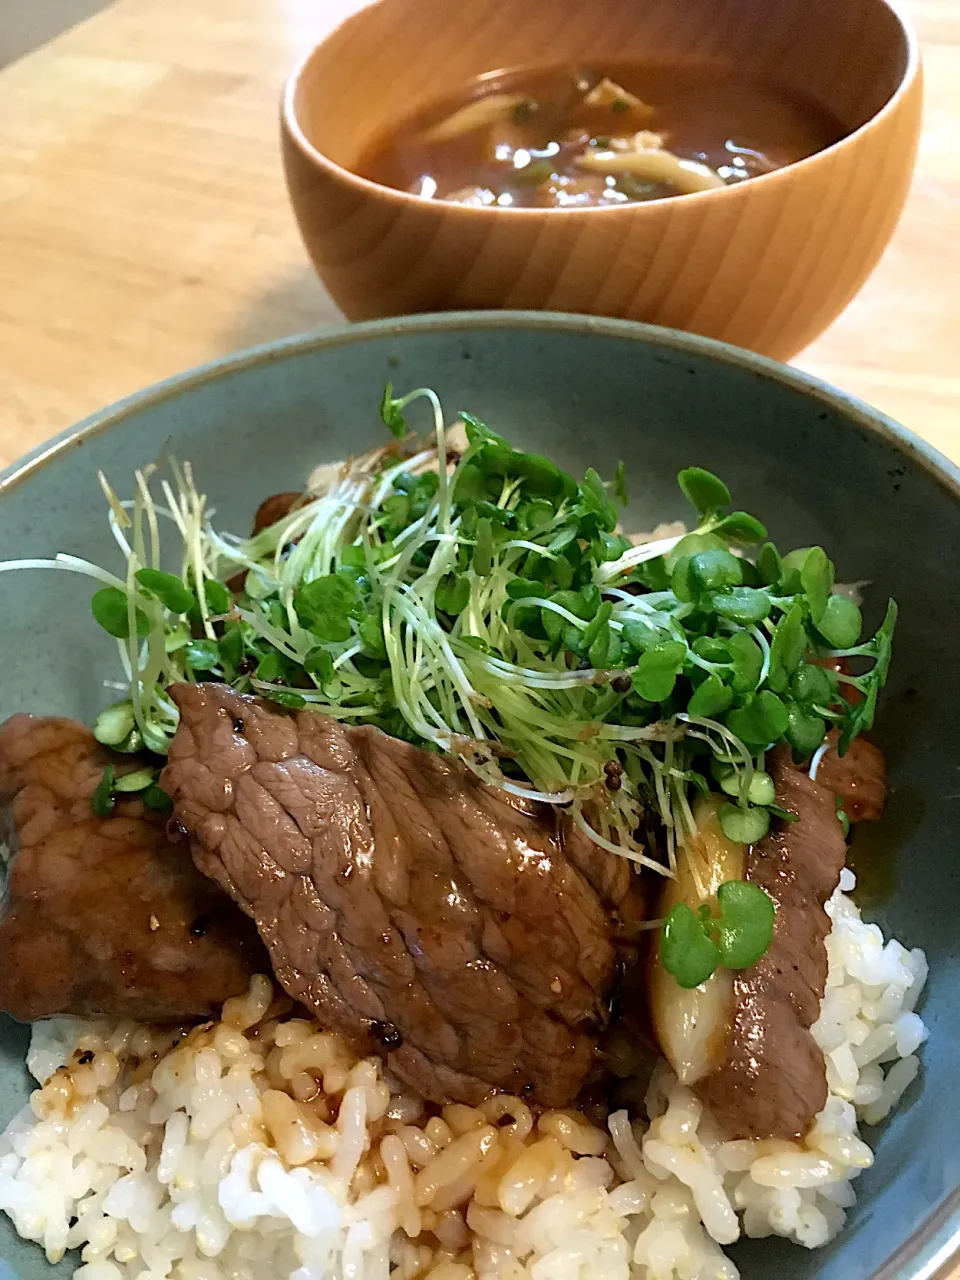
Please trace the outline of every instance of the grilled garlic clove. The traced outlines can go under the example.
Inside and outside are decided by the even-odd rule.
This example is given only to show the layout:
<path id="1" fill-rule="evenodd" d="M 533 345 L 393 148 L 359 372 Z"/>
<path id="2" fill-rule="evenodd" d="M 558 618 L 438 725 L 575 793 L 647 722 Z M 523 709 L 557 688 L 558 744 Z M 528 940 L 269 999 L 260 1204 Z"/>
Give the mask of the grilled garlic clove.
<path id="1" fill-rule="evenodd" d="M 690 1085 L 710 1073 L 722 1060 L 733 1015 L 734 996 L 732 972 L 721 967 L 704 983 L 693 989 L 683 989 L 663 967 L 658 949 L 650 960 L 648 987 L 651 1014 L 660 1049 L 683 1084 Z M 744 878 L 745 848 L 728 840 L 720 828 L 717 813 L 719 799 L 703 800 L 696 806 L 697 835 L 678 851 L 677 879 L 665 883 L 658 914 L 664 918 L 677 903 L 685 903 L 695 912 L 703 902 L 716 909 L 716 891 L 723 882 Z"/>

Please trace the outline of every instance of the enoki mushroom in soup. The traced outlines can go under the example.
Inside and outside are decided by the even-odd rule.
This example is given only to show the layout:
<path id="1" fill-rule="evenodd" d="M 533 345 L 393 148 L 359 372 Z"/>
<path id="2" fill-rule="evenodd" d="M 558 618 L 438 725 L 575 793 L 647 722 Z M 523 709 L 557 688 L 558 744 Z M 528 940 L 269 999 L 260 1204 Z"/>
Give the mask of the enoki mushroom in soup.
<path id="1" fill-rule="evenodd" d="M 717 189 L 756 177 L 808 156 L 842 137 L 844 127 L 818 104 L 791 91 L 709 62 L 618 66 L 606 69 L 517 71 L 478 77 L 456 94 L 431 102 L 376 140 L 355 166 L 361 175 L 419 196 L 478 206 L 517 207 L 613 206 Z"/>

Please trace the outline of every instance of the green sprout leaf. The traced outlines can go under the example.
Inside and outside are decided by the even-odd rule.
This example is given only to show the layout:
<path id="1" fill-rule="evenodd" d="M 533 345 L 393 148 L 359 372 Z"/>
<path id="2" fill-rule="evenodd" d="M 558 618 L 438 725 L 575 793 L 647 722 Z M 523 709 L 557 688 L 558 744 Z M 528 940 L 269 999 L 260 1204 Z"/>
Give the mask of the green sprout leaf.
<path id="1" fill-rule="evenodd" d="M 304 659 L 304 669 L 317 680 L 321 688 L 325 688 L 334 678 L 334 669 L 332 656 L 328 650 L 321 646 L 315 646 L 308 651 Z"/>
<path id="2" fill-rule="evenodd" d="M 772 604 L 768 593 L 763 590 L 742 586 L 731 590 L 716 593 L 712 599 L 712 606 L 715 612 L 733 621 L 743 624 L 751 624 L 761 621 L 771 613 Z"/>
<path id="3" fill-rule="evenodd" d="M 156 771 L 151 768 L 145 768 L 128 773 L 116 778 L 113 787 L 114 794 L 143 792 L 156 781 Z"/>
<path id="4" fill-rule="evenodd" d="M 286 674 L 286 660 L 277 652 L 272 650 L 263 655 L 258 664 L 256 672 L 257 679 L 261 681 L 271 683 L 283 680 Z"/>
<path id="5" fill-rule="evenodd" d="M 622 459 L 617 465 L 615 472 L 613 484 L 613 488 L 615 496 L 622 506 L 626 506 L 629 500 L 626 485 L 626 464 Z"/>
<path id="6" fill-rule="evenodd" d="M 381 611 L 363 615 L 358 625 L 358 631 L 365 655 L 381 661 L 388 660 L 388 654 L 384 635 Z"/>
<path id="7" fill-rule="evenodd" d="M 826 722 L 821 716 L 795 702 L 787 703 L 787 727 L 784 735 L 799 759 L 804 759 L 812 755 L 822 743 L 826 733 Z"/>
<path id="8" fill-rule="evenodd" d="M 345 573 L 340 572 L 315 579 L 301 587 L 294 595 L 294 607 L 302 625 L 321 639 L 330 642 L 341 642 L 349 640 L 352 634 L 351 619 L 357 609 L 359 594 L 356 582 Z"/>
<path id="9" fill-rule="evenodd" d="M 731 501 L 731 495 L 725 484 L 709 471 L 698 467 L 689 467 L 680 471 L 678 478 L 679 486 L 687 499 L 701 515 L 707 515 L 729 505 Z"/>
<path id="10" fill-rule="evenodd" d="M 638 565 L 631 571 L 630 579 L 646 587 L 651 591 L 658 592 L 669 589 L 670 581 L 664 556 L 659 556 Z"/>
<path id="11" fill-rule="evenodd" d="M 817 628 L 830 645 L 838 649 L 852 648 L 858 643 L 862 628 L 862 618 L 860 610 L 854 602 L 842 595 L 834 594 L 829 597 L 817 623 Z"/>
<path id="12" fill-rule="evenodd" d="M 617 524 L 617 510 L 597 472 L 592 468 L 588 468 L 581 489 L 582 500 L 586 508 L 595 515 L 598 527 L 603 530 L 612 531 Z"/>
<path id="13" fill-rule="evenodd" d="M 166 654 L 173 654 L 184 648 L 191 638 L 191 628 L 182 620 L 164 632 L 164 649 Z"/>
<path id="14" fill-rule="evenodd" d="M 218 642 L 218 648 L 222 666 L 236 669 L 244 658 L 244 643 L 243 634 L 240 626 L 235 623 L 226 626 L 223 633 Z"/>
<path id="15" fill-rule="evenodd" d="M 745 705 L 730 712 L 726 720 L 727 727 L 748 746 L 765 747 L 779 740 L 788 728 L 788 715 L 787 708 L 778 696 L 769 690 L 764 689 L 749 698 Z"/>
<path id="16" fill-rule="evenodd" d="M 817 623 L 824 611 L 832 589 L 834 577 L 833 566 L 821 547 L 811 547 L 804 559 L 800 571 L 800 580 L 809 605 L 811 616 Z"/>
<path id="17" fill-rule="evenodd" d="M 790 683 L 790 692 L 798 703 L 808 707 L 814 705 L 828 706 L 834 696 L 833 684 L 824 668 L 810 663 L 803 663 L 796 671 Z"/>
<path id="18" fill-rule="evenodd" d="M 775 921 L 775 906 L 768 894 L 757 885 L 741 880 L 725 881 L 717 890 L 719 917 L 713 918 L 708 904 L 702 903 L 695 912 L 685 904 L 676 904 L 668 914 L 660 932 L 660 961 L 681 987 L 691 989 L 704 983 L 721 964 L 733 970 L 744 969 L 755 963 L 766 953 L 772 941 Z"/>
<path id="19" fill-rule="evenodd" d="M 772 942 L 775 918 L 774 903 L 767 893 L 757 885 L 743 881 L 728 881 L 719 886 L 717 897 L 721 912 L 716 941 L 722 963 L 728 968 L 738 970 L 752 965 L 764 955 Z"/>
<path id="20" fill-rule="evenodd" d="M 731 664 L 731 651 L 724 639 L 708 635 L 696 637 L 691 647 L 697 655 L 709 662 L 723 664 Z"/>
<path id="21" fill-rule="evenodd" d="M 612 604 L 608 601 L 604 601 L 599 606 L 590 623 L 583 633 L 580 642 L 580 647 L 587 650 L 592 645 L 602 629 L 608 627 L 609 620 L 612 615 Z"/>
<path id="22" fill-rule="evenodd" d="M 731 682 L 735 691 L 739 693 L 747 693 L 757 688 L 763 665 L 763 654 L 756 642 L 744 631 L 738 631 L 725 637 L 723 642 L 727 650 L 732 667 Z"/>
<path id="23" fill-rule="evenodd" d="M 610 627 L 608 622 L 604 622 L 597 630 L 596 634 L 590 643 L 588 651 L 588 659 L 591 666 L 597 669 L 606 669 L 615 667 L 620 663 L 622 647 L 618 634 Z"/>
<path id="24" fill-rule="evenodd" d="M 693 570 L 693 556 L 682 556 L 673 565 L 670 580 L 670 588 L 681 603 L 693 603 L 697 599 L 702 587 Z"/>
<path id="25" fill-rule="evenodd" d="M 787 689 L 790 679 L 801 661 L 808 642 L 803 620 L 803 608 L 798 601 L 790 606 L 777 625 L 770 647 L 770 660 L 767 681 L 771 690 L 782 692 Z"/>
<path id="26" fill-rule="evenodd" d="M 456 616 L 463 612 L 469 602 L 471 591 L 470 581 L 464 576 L 453 574 L 447 574 L 438 583 L 435 595 L 436 607 L 451 616 Z M 529 584 L 532 589 L 531 594 L 539 594 L 541 589 L 534 584 Z"/>
<path id="27" fill-rule="evenodd" d="M 700 985 L 710 977 L 720 963 L 720 952 L 718 947 L 704 931 L 704 923 L 685 903 L 674 906 L 668 914 L 662 927 L 660 941 L 660 957 L 665 970 L 670 973 L 682 988 L 691 989 Z"/>
<path id="28" fill-rule="evenodd" d="M 840 822 L 844 839 L 848 839 L 850 831 L 850 820 L 843 807 L 843 800 L 839 797 L 835 797 L 837 815 Z"/>
<path id="29" fill-rule="evenodd" d="M 630 541 L 622 535 L 616 535 L 601 531 L 591 544 L 591 551 L 597 563 L 602 563 L 617 559 L 632 547 Z"/>
<path id="30" fill-rule="evenodd" d="M 733 697 L 733 690 L 723 683 L 717 673 L 710 673 L 694 692 L 688 705 L 688 713 L 694 716 L 713 718 L 728 710 L 732 703 Z"/>
<path id="31" fill-rule="evenodd" d="M 487 478 L 481 469 L 473 463 L 464 463 L 458 471 L 454 493 L 455 500 L 459 505 L 464 506 L 468 504 L 487 500 L 489 491 Z"/>
<path id="32" fill-rule="evenodd" d="M 171 797 L 156 782 L 144 789 L 141 797 L 146 807 L 159 812 L 168 812 L 172 810 L 173 804 Z"/>
<path id="33" fill-rule="evenodd" d="M 624 641 L 632 648 L 638 652 L 642 652 L 655 645 L 662 643 L 670 638 L 668 633 L 642 618 L 630 617 L 624 623 L 622 633 Z"/>
<path id="34" fill-rule="evenodd" d="M 507 583 L 506 593 L 510 601 L 543 596 L 545 588 L 542 582 L 520 578 L 516 578 Z M 453 578 L 454 574 L 449 576 Z"/>
<path id="35" fill-rule="evenodd" d="M 540 455 L 529 453 L 514 452 L 510 460 L 509 472 L 522 480 L 524 491 L 532 496 L 551 497 L 559 496 L 565 488 L 565 478 L 556 465 L 549 459 Z"/>
<path id="36" fill-rule="evenodd" d="M 745 545 L 751 545 L 763 541 L 767 536 L 766 528 L 759 520 L 745 512 L 735 511 L 724 517 L 719 522 L 715 527 L 716 532 L 732 542 Z"/>
<path id="37" fill-rule="evenodd" d="M 202 589 L 206 604 L 208 614 L 214 617 L 227 614 L 230 610 L 233 602 L 229 590 L 220 582 L 212 578 L 202 578 Z M 191 608 L 190 613 L 191 620 L 198 622 L 202 619 L 198 604 L 195 608 Z M 199 596 L 200 587 L 195 594 Z"/>
<path id="38" fill-rule="evenodd" d="M 717 550 L 722 552 L 726 555 L 732 554 L 723 539 L 710 532 L 697 532 L 684 535 L 666 556 L 666 565 L 668 572 L 672 571 L 678 560 L 684 557 L 691 557 L 703 551 L 710 550 Z"/>
<path id="39" fill-rule="evenodd" d="M 767 772 L 755 769 L 748 787 L 746 799 L 753 805 L 768 806 L 775 801 L 775 789 L 772 777 Z M 737 771 L 731 768 L 723 773 L 719 780 L 722 791 L 734 798 L 739 798 L 741 790 L 740 775 Z"/>
<path id="40" fill-rule="evenodd" d="M 775 585 L 780 579 L 782 568 L 780 556 L 775 546 L 768 541 L 762 548 L 758 556 L 756 565 L 761 582 L 765 585 L 770 586 Z"/>
<path id="41" fill-rule="evenodd" d="M 91 599 L 91 609 L 95 619 L 102 629 L 115 638 L 123 640 L 129 638 L 130 631 L 129 626 L 128 599 L 126 593 L 115 587 L 106 587 L 96 592 Z M 142 639 L 150 633 L 150 623 L 143 611 L 136 607 L 135 616 L 137 636 Z"/>
<path id="42" fill-rule="evenodd" d="M 107 765 L 96 788 L 91 797 L 91 808 L 94 814 L 99 817 L 105 817 L 109 815 L 115 806 L 114 786 L 115 778 L 115 770 L 113 765 Z"/>
<path id="43" fill-rule="evenodd" d="M 393 384 L 389 381 L 384 389 L 380 405 L 380 417 L 384 424 L 395 438 L 401 439 L 406 431 L 406 422 L 402 412 L 402 399 L 393 398 Z"/>
<path id="44" fill-rule="evenodd" d="M 289 691 L 279 690 L 265 690 L 263 696 L 276 703 L 289 709 L 300 709 L 306 707 L 306 700 L 300 695 Z"/>
<path id="45" fill-rule="evenodd" d="M 484 577 L 491 572 L 493 561 L 493 543 L 492 524 L 489 518 L 484 517 L 477 521 L 476 532 L 476 540 L 473 555 L 472 566 L 478 577 Z"/>
<path id="46" fill-rule="evenodd" d="M 741 583 L 742 579 L 742 565 L 740 560 L 727 550 L 710 549 L 698 552 L 690 557 L 690 571 L 701 589 L 707 591 L 714 591 Z"/>
<path id="47" fill-rule="evenodd" d="M 133 703 L 129 699 L 112 704 L 99 713 L 94 725 L 94 736 L 99 743 L 110 747 L 117 747 L 128 739 L 136 724 Z"/>
<path id="48" fill-rule="evenodd" d="M 668 641 L 651 647 L 641 654 L 632 678 L 633 687 L 637 694 L 646 701 L 656 703 L 666 700 L 672 692 L 687 653 L 687 646 L 678 641 Z"/>
<path id="49" fill-rule="evenodd" d="M 184 653 L 187 661 L 195 671 L 212 671 L 218 669 L 220 665 L 220 653 L 218 644 L 215 640 L 203 639 L 193 640 L 185 646 Z"/>
<path id="50" fill-rule="evenodd" d="M 173 574 L 151 568 L 142 568 L 135 573 L 135 579 L 146 591 L 155 596 L 165 608 L 178 615 L 186 614 L 196 606 L 196 597 L 180 578 Z"/>
<path id="51" fill-rule="evenodd" d="M 770 816 L 766 807 L 749 807 L 745 808 L 729 803 L 722 803 L 718 811 L 718 817 L 721 828 L 728 839 L 735 843 L 749 845 L 755 843 L 764 837 L 769 829 Z"/>

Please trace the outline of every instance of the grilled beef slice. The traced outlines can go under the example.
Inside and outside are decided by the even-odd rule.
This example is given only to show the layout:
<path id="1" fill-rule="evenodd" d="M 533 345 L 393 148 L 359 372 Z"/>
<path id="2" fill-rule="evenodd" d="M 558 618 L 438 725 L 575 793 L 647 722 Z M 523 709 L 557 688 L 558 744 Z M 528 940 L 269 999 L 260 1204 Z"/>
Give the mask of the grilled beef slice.
<path id="1" fill-rule="evenodd" d="M 878 748 L 862 736 L 855 738 L 844 755 L 839 757 L 836 748 L 836 732 L 830 734 L 831 744 L 820 761 L 816 773 L 816 782 L 841 801 L 843 808 L 851 822 L 877 820 L 882 816 L 886 795 L 886 769 L 884 757 Z"/>
<path id="2" fill-rule="evenodd" d="M 0 728 L 0 841 L 6 840 L 11 855 L 0 905 L 0 1008 L 24 1021 L 62 1013 L 150 1021 L 181 1021 L 216 1015 L 223 1000 L 245 991 L 251 974 L 268 970 L 268 960 L 251 924 L 219 889 L 193 866 L 185 840 L 174 845 L 166 835 L 166 815 L 149 811 L 136 796 L 119 798 L 110 816 L 96 817 L 90 800 L 108 762 L 122 774 L 144 763 L 128 756 L 113 756 L 97 744 L 88 728 L 72 720 L 15 715 Z"/>
<path id="3" fill-rule="evenodd" d="M 256 920 L 278 978 L 289 994 L 315 1011 L 324 1025 L 347 1033 L 363 1051 L 381 1052 L 393 1074 L 433 1101 L 476 1103 L 497 1087 L 553 1107 L 572 1103 L 593 1061 L 615 975 L 617 920 L 641 914 L 636 877 L 626 862 L 600 850 L 552 810 L 483 785 L 461 765 L 365 727 L 347 727 L 310 710 L 293 714 L 218 684 L 172 687 L 182 717 L 161 783 L 173 798 L 177 820 L 192 834 L 195 860 Z"/>
<path id="4" fill-rule="evenodd" d="M 790 1139 L 804 1134 L 827 1100 L 824 1056 L 808 1030 L 818 1016 L 826 981 L 827 958 L 824 940 L 831 926 L 823 905 L 837 886 L 846 850 L 833 794 L 791 764 L 788 753 L 776 752 L 770 765 L 779 805 L 800 819 L 794 823 L 775 822 L 769 834 L 747 851 L 746 879 L 763 887 L 777 906 L 773 942 L 765 955 L 753 966 L 736 974 L 734 981 L 734 1013 L 724 1060 L 716 1070 L 693 1087 L 713 1112 L 727 1138 L 777 1137 Z"/>

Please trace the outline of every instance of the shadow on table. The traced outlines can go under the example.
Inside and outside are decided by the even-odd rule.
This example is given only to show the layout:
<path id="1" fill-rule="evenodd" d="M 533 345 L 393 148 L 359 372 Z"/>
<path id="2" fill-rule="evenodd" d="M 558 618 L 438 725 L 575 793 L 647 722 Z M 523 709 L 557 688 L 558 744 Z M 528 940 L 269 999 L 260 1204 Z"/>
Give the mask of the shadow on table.
<path id="1" fill-rule="evenodd" d="M 258 298 L 253 298 L 234 316 L 224 335 L 226 350 L 238 350 L 301 332 L 344 323 L 344 317 L 329 296 L 308 263 L 292 268 Z"/>

